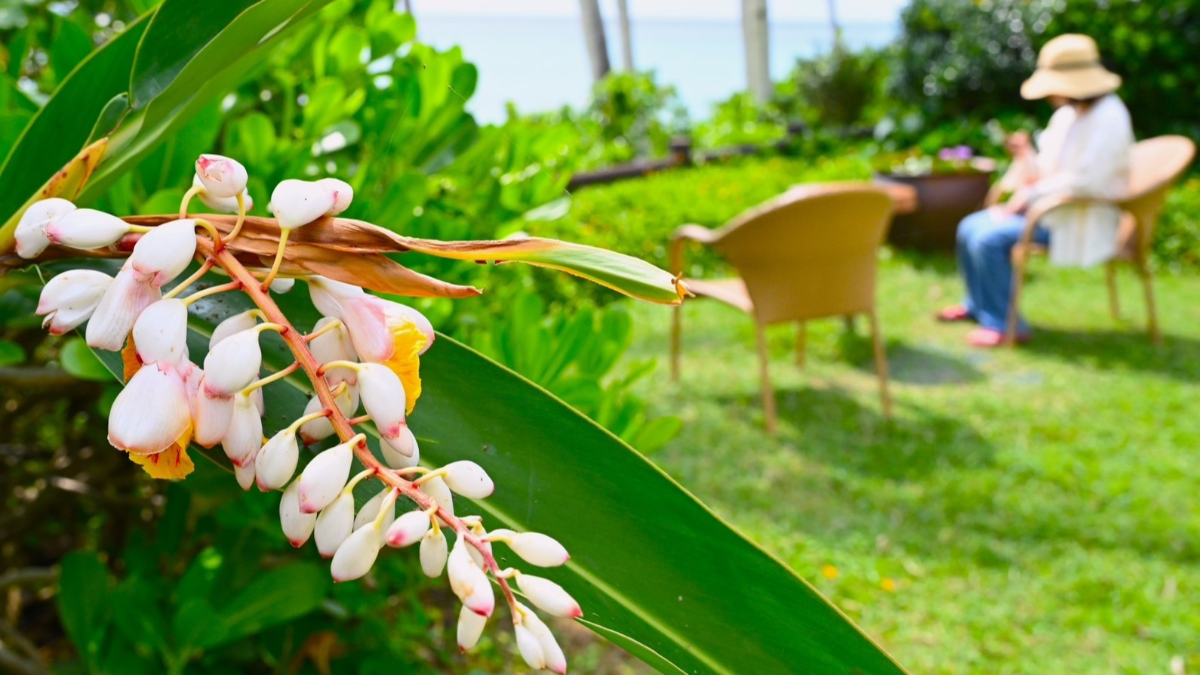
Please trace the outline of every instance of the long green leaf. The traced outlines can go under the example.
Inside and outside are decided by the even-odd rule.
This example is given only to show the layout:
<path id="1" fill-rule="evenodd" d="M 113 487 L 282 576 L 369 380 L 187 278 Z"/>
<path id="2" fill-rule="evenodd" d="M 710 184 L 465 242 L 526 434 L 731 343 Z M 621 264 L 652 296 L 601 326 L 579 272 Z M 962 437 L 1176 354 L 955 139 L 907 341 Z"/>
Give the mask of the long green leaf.
<path id="1" fill-rule="evenodd" d="M 436 466 L 464 458 L 479 462 L 497 482 L 496 494 L 476 504 L 491 526 L 545 532 L 560 539 L 573 555 L 566 568 L 538 572 L 563 584 L 581 603 L 585 611 L 583 623 L 665 673 L 784 673 L 894 675 L 904 671 L 820 594 L 779 561 L 743 537 L 632 448 L 532 383 L 447 337 L 440 337 L 422 360 L 423 393 L 409 421 L 422 442 L 423 460 Z M 193 360 L 202 360 L 209 332 L 222 317 L 250 307 L 246 298 L 229 295 L 197 303 L 189 346 Z M 308 396 L 307 384 L 291 378 L 267 388 L 267 435 L 301 415 Z M 319 318 L 301 289 L 280 298 L 280 304 L 301 330 L 309 327 Z M 266 370 L 279 369 L 293 361 L 280 340 L 263 338 Z M 119 356 L 104 352 L 105 362 L 118 373 Z M 520 563 L 505 550 L 500 550 L 501 565 Z M 210 456 L 226 464 L 219 450 Z"/>

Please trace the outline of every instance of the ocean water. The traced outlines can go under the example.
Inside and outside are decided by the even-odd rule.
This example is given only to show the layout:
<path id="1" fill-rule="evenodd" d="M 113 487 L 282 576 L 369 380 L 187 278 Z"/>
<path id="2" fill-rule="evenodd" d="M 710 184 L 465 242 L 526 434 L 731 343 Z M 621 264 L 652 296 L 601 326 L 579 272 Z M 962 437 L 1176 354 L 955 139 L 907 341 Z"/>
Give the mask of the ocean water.
<path id="1" fill-rule="evenodd" d="M 480 71 L 479 85 L 468 107 L 481 122 L 503 122 L 506 103 L 512 100 L 521 112 L 539 112 L 586 104 L 591 85 L 590 69 L 579 23 L 572 19 L 465 18 L 421 17 L 417 7 L 419 39 L 440 49 L 458 45 Z M 707 117 L 713 104 L 744 88 L 746 81 L 741 25 L 736 21 L 635 20 L 632 25 L 634 66 L 639 70 L 656 70 L 659 83 L 674 85 L 693 119 Z M 833 35 L 827 23 L 771 23 L 770 60 L 772 77 L 777 80 L 788 74 L 798 57 L 809 57 L 829 50 Z M 883 45 L 892 40 L 898 31 L 894 24 L 844 24 L 843 35 L 852 48 Z M 610 61 L 615 69 L 620 67 L 621 44 L 616 23 L 606 24 Z"/>

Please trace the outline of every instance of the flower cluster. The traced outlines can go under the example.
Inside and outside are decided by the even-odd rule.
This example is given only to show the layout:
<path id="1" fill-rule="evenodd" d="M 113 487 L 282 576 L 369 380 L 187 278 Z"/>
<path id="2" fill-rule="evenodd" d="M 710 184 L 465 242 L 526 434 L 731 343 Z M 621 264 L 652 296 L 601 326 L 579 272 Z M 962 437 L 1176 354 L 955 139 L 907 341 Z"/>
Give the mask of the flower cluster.
<path id="1" fill-rule="evenodd" d="M 458 646 L 471 650 L 496 606 L 493 580 L 510 606 L 518 650 L 530 667 L 566 673 L 566 658 L 546 624 L 511 592 L 510 580 L 531 605 L 552 616 L 579 618 L 583 612 L 567 592 L 551 580 L 498 566 L 491 547 L 502 542 L 530 566 L 562 566 L 569 558 L 566 548 L 547 535 L 485 528 L 479 515 L 456 516 L 454 494 L 474 500 L 489 497 L 495 486 L 484 469 L 472 461 L 456 461 L 439 468 L 422 466 L 418 441 L 406 420 L 421 395 L 420 358 L 436 340 L 432 324 L 415 309 L 368 294 L 362 288 L 316 275 L 301 276 L 322 318 L 306 336 L 296 331 L 270 295 L 289 290 L 293 280 L 278 278 L 290 231 L 344 211 L 353 199 L 353 188 L 338 179 L 284 180 L 272 192 L 270 208 L 279 228 L 278 251 L 270 268 L 247 268 L 225 245 L 239 235 L 250 200 L 245 167 L 226 156 L 204 155 L 197 160 L 194 185 L 184 198 L 179 218 L 154 227 L 135 226 L 118 217 L 53 198 L 35 203 L 25 212 L 16 229 L 17 254 L 31 259 L 51 247 L 129 254 L 115 277 L 82 268 L 57 275 L 45 285 L 37 310 L 52 333 L 60 334 L 84 325 L 90 347 L 122 352 L 127 385 L 112 404 L 108 440 L 156 478 L 181 479 L 194 469 L 187 452 L 192 443 L 208 448 L 220 445 L 243 489 L 282 490 L 279 513 L 283 534 L 298 548 L 312 538 L 339 583 L 366 576 L 382 548 L 418 545 L 422 570 L 432 578 L 445 573 L 462 606 L 458 622 Z M 248 294 L 257 308 L 225 318 L 213 332 L 203 364 L 191 360 L 187 341 L 189 306 L 203 297 L 234 290 Z M 265 440 L 263 388 L 300 370 L 308 377 L 314 393 L 303 415 Z M 293 364 L 263 377 L 262 335 L 277 332 L 296 359 Z M 213 210 L 238 213 L 236 225 L 224 236 L 203 218 L 188 218 L 188 205 L 193 196 Z M 299 472 L 302 448 L 336 436 L 339 442 L 315 455 Z M 355 488 L 373 479 L 381 482 L 373 497 L 356 509 Z M 355 428 L 370 422 L 379 435 L 381 462 L 368 447 L 366 435 Z M 183 295 L 216 268 L 232 279 Z M 191 276 L 177 282 L 195 258 L 201 265 Z M 414 507 L 397 516 L 403 502 Z"/>

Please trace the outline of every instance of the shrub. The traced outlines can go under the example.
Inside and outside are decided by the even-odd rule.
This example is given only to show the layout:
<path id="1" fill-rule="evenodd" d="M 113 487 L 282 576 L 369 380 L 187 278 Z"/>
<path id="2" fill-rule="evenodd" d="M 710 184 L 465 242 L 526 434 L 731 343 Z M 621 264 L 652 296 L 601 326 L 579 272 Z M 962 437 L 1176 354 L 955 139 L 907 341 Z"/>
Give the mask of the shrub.
<path id="1" fill-rule="evenodd" d="M 807 122 L 812 126 L 846 129 L 865 123 L 864 115 L 879 89 L 879 79 L 883 69 L 878 53 L 870 50 L 851 51 L 839 40 L 828 54 L 812 59 L 798 61 L 790 76 L 795 83 L 796 91 Z"/>

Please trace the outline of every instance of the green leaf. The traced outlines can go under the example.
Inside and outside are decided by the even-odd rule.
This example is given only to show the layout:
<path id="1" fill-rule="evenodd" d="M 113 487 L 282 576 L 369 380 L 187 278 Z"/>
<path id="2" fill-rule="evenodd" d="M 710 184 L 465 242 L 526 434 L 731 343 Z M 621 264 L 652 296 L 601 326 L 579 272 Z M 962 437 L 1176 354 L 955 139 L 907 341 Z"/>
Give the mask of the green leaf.
<path id="1" fill-rule="evenodd" d="M 316 609 L 324 599 L 331 583 L 328 571 L 325 567 L 307 563 L 297 563 L 263 573 L 220 611 L 225 628 L 221 634 L 206 636 L 197 646 L 208 648 L 245 637 L 304 615 Z"/>
<path id="2" fill-rule="evenodd" d="M 112 604 L 113 618 L 118 628 L 125 637 L 135 644 L 145 645 L 159 653 L 165 653 L 168 648 L 166 625 L 159 604 L 159 597 L 154 587 L 148 581 L 132 576 L 119 584 L 112 592 Z"/>
<path id="3" fill-rule="evenodd" d="M 94 663 L 98 658 L 108 613 L 109 579 L 107 568 L 94 553 L 78 551 L 67 554 L 61 563 L 60 584 L 57 602 L 59 614 L 68 636 L 87 662 Z"/>
<path id="4" fill-rule="evenodd" d="M 24 349 L 17 343 L 7 340 L 0 339 L 0 366 L 9 366 L 22 363 L 26 360 L 27 356 Z"/>
<path id="5" fill-rule="evenodd" d="M 904 671 L 819 593 L 778 560 L 739 534 L 632 448 L 535 385 L 444 335 L 422 358 L 423 393 L 409 422 L 422 442 L 423 462 L 436 467 L 462 458 L 478 462 L 498 484 L 495 495 L 459 511 L 484 514 L 490 526 L 548 533 L 563 542 L 573 556 L 568 566 L 536 572 L 560 583 L 584 606 L 584 624 L 630 650 L 664 673 L 785 673 L 897 675 Z M 230 294 L 217 303 L 199 302 L 189 325 L 198 331 L 188 342 L 193 360 L 203 359 L 208 333 L 224 316 L 250 308 L 248 299 Z M 290 379 L 267 388 L 267 436 L 302 413 L 308 394 Z M 251 620 L 268 609 L 260 594 L 286 600 L 272 579 L 271 587 L 246 591 L 224 612 L 241 632 L 263 620 Z M 299 329 L 308 330 L 319 317 L 303 292 L 295 291 L 277 300 Z M 293 361 L 278 338 L 263 338 L 265 369 L 280 369 Z M 517 562 L 504 546 L 497 546 L 502 567 Z M 119 369 L 119 355 L 102 354 L 110 368 Z M 205 455 L 227 467 L 221 451 Z M 327 578 L 327 571 L 317 568 L 310 579 Z"/>
<path id="6" fill-rule="evenodd" d="M 59 22 L 57 34 L 51 47 L 51 63 L 59 80 L 65 79 L 68 74 L 90 53 L 94 46 L 90 34 L 83 28 L 72 21 L 64 20 Z"/>
<path id="7" fill-rule="evenodd" d="M 60 355 L 60 361 L 64 369 L 72 375 L 80 379 L 105 382 L 112 381 L 112 376 L 108 370 L 82 338 L 72 337 L 64 346 Z"/>

